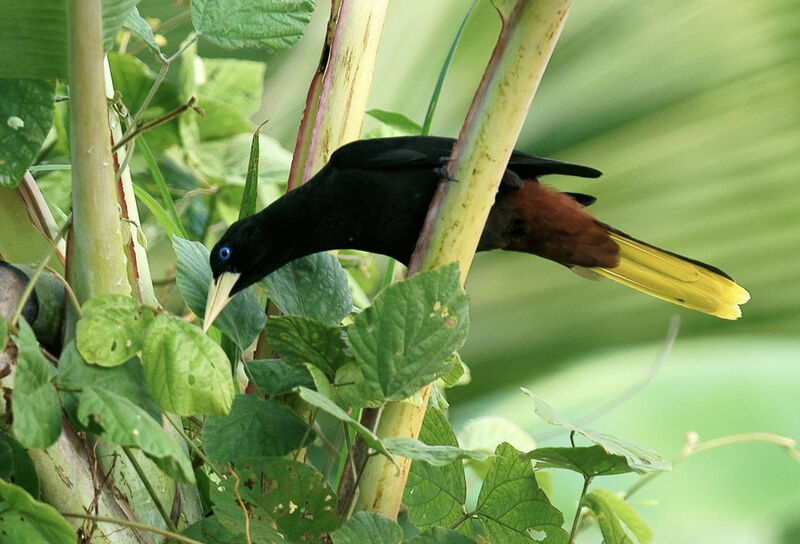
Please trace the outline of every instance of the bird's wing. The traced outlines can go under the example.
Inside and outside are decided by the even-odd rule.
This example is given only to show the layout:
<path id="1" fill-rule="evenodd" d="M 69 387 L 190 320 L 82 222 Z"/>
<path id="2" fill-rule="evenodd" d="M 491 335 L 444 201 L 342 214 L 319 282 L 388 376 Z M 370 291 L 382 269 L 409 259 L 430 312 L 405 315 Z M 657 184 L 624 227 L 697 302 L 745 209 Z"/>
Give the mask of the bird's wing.
<path id="1" fill-rule="evenodd" d="M 405 137 L 381 138 L 355 141 L 345 145 L 334 152 L 329 161 L 333 166 L 340 168 L 383 169 L 392 169 L 412 167 L 426 167 L 437 168 L 445 165 L 455 142 L 452 138 L 429 136 L 407 136 Z M 575 164 L 539 157 L 515 150 L 509 159 L 508 168 L 523 179 L 534 179 L 540 176 L 551 174 L 560 174 L 592 178 L 599 177 L 602 173 L 593 168 Z M 518 184 L 512 183 L 512 187 L 517 188 Z"/>

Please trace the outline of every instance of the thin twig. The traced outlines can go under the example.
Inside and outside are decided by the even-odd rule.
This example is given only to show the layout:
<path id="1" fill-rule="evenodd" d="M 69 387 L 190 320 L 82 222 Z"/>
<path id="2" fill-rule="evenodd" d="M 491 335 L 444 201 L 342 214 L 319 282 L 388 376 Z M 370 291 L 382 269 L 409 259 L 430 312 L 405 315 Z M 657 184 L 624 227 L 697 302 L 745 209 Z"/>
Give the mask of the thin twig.
<path id="1" fill-rule="evenodd" d="M 234 494 L 239 505 L 243 511 L 245 519 L 245 532 L 246 540 L 247 544 L 251 544 L 250 525 L 249 514 L 245 505 L 238 490 L 240 483 L 240 479 L 235 471 L 231 470 L 231 473 L 235 479 Z"/>
<path id="2" fill-rule="evenodd" d="M 178 530 L 160 500 L 155 490 L 152 486 L 144 471 L 136 459 L 131 449 L 127 446 L 122 446 L 122 449 L 142 482 L 165 523 L 170 531 L 177 533 Z"/>
<path id="3" fill-rule="evenodd" d="M 66 279 L 59 273 L 54 269 L 48 265 L 45 265 L 45 269 L 53 276 L 61 282 L 64 286 L 69 299 L 73 306 L 78 316 L 82 318 L 82 311 L 78 300 L 74 292 Z"/>
<path id="4" fill-rule="evenodd" d="M 108 517 L 76 513 L 59 512 L 60 515 L 64 517 L 84 519 L 96 522 L 108 523 L 130 527 L 135 529 L 144 530 L 168 537 L 187 544 L 204 544 L 204 543 L 171 531 L 164 530 L 138 522 L 127 520 Z"/>
<path id="5" fill-rule="evenodd" d="M 10 321 L 11 325 L 16 325 L 21 315 L 23 307 L 33 291 L 36 283 L 41 274 L 55 250 L 59 241 L 65 236 L 67 231 L 72 226 L 72 215 L 70 214 L 62 227 L 52 241 L 46 254 L 37 266 L 33 274 L 29 279 L 28 283 L 24 289 L 16 309 Z"/>
<path id="6" fill-rule="evenodd" d="M 194 105 L 196 101 L 196 97 L 192 96 L 187 102 L 159 117 L 149 122 L 138 125 L 132 122 L 133 129 L 129 130 L 120 140 L 113 145 L 112 152 L 116 151 L 138 135 L 169 121 L 188 109 L 193 109 L 197 110 Z"/>
<path id="7" fill-rule="evenodd" d="M 583 507 L 582 501 L 586 494 L 589 486 L 591 482 L 592 478 L 588 477 L 584 477 L 584 483 L 578 503 L 569 538 L 568 544 L 572 544 L 574 540 L 577 530 L 581 511 Z"/>

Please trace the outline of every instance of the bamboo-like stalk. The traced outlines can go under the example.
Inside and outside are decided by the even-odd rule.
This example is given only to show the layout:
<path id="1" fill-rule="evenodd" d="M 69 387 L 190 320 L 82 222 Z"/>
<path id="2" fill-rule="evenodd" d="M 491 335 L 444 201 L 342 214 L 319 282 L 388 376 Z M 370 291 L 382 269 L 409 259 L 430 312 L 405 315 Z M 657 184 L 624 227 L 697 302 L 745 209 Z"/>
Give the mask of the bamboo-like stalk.
<path id="1" fill-rule="evenodd" d="M 341 145 L 359 138 L 363 122 L 370 85 L 387 6 L 389 0 L 341 0 L 330 49 L 330 55 L 320 89 L 315 122 L 308 146 L 303 173 L 303 182 L 314 175 L 328 160 L 331 154 Z"/>
<path id="2" fill-rule="evenodd" d="M 113 167 L 103 67 L 101 0 L 70 0 L 67 5 L 69 48 L 70 108 L 70 140 L 71 148 L 73 223 L 69 269 L 69 279 L 81 304 L 95 294 L 105 293 L 130 294 L 130 287 L 127 277 Z"/>
<path id="3" fill-rule="evenodd" d="M 466 278 L 482 231 L 508 160 L 517 139 L 531 102 L 571 6 L 572 0 L 519 0 L 495 3 L 503 19 L 503 26 L 490 62 L 470 109 L 448 166 L 448 174 L 459 183 L 445 182 L 441 184 L 431 204 L 425 224 L 409 267 L 409 274 L 455 261 L 460 263 L 462 284 Z M 376 511 L 392 518 L 397 516 L 411 461 L 404 458 L 399 459 L 401 470 L 398 476 L 397 468 L 383 458 L 374 455 L 366 464 L 355 509 Z M 378 426 L 378 436 L 418 436 L 427 405 L 425 401 L 419 407 L 406 403 L 388 403 Z M 420 391 L 424 400 L 430 393 L 430 385 Z"/>

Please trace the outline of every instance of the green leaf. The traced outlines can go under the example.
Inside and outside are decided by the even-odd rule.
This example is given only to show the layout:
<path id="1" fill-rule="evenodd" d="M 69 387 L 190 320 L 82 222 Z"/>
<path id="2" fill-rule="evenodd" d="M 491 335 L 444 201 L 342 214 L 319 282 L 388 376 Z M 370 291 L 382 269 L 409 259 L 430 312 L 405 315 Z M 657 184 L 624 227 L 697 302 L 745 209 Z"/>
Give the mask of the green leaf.
<path id="1" fill-rule="evenodd" d="M 4 317 L 0 315 L 0 354 L 4 350 L 8 339 L 8 325 L 7 321 Z"/>
<path id="2" fill-rule="evenodd" d="M 580 473 L 586 478 L 592 478 L 596 476 L 628 473 L 633 470 L 624 456 L 608 454 L 600 445 L 588 447 L 561 447 L 537 448 L 522 455 L 523 459 L 535 459 L 537 468 L 561 468 L 570 470 Z"/>
<path id="3" fill-rule="evenodd" d="M 242 198 L 239 210 L 239 219 L 247 217 L 256 213 L 259 163 L 260 155 L 260 126 L 254 132 L 251 144 L 250 155 Z"/>
<path id="4" fill-rule="evenodd" d="M 153 321 L 153 314 L 150 309 L 140 305 L 128 296 L 110 294 L 96 296 L 82 305 L 83 317 L 76 325 L 76 347 L 87 363 L 108 367 L 121 365 L 140 351 L 144 343 L 144 334 Z"/>
<path id="5" fill-rule="evenodd" d="M 14 380 L 13 403 L 13 430 L 17 439 L 27 448 L 46 448 L 53 444 L 58 438 L 61 432 L 61 408 L 58 395 L 54 386 L 50 383 L 51 375 L 50 365 L 39 350 L 39 345 L 31 328 L 23 318 L 18 321 L 19 335 L 13 338 L 18 349 L 17 364 Z"/>
<path id="6" fill-rule="evenodd" d="M 32 78 L 53 80 L 58 79 L 66 80 L 68 76 L 67 63 L 67 42 L 65 2 L 61 0 L 40 0 L 36 2 L 20 2 L 8 1 L 0 2 L 0 73 L 5 78 Z"/>
<path id="7" fill-rule="evenodd" d="M 167 234 L 178 238 L 184 234 L 181 228 L 172 218 L 156 199 L 151 196 L 146 190 L 133 183 L 134 194 L 148 209 L 153 215 Z"/>
<path id="8" fill-rule="evenodd" d="M 253 381 L 261 392 L 269 396 L 287 394 L 299 386 L 313 387 L 314 383 L 307 369 L 302 366 L 291 366 L 278 359 L 256 360 L 245 362 L 246 368 Z"/>
<path id="9" fill-rule="evenodd" d="M 671 465 L 668 461 L 664 461 L 657 453 L 637 443 L 618 438 L 614 436 L 581 428 L 571 423 L 543 400 L 525 388 L 520 389 L 534 401 L 536 414 L 547 423 L 563 427 L 574 433 L 580 434 L 592 442 L 601 446 L 607 453 L 625 457 L 630 467 L 636 472 L 661 471 L 671 471 Z"/>
<path id="10" fill-rule="evenodd" d="M 77 417 L 86 426 L 90 419 L 103 428 L 102 437 L 118 445 L 140 448 L 166 474 L 172 478 L 187 483 L 195 483 L 194 473 L 189 459 L 175 440 L 168 435 L 159 422 L 155 420 L 144 410 L 126 398 L 118 396 L 112 392 L 94 387 L 86 387 L 81 394 Z"/>
<path id="11" fill-rule="evenodd" d="M 53 124 L 54 110 L 54 82 L 31 79 L 7 79 L 7 75 L 0 69 L 3 76 L 0 80 L 0 187 L 16 187 L 24 175 L 25 171 L 33 162 Z M 1 34 L 0 43 L 7 41 L 9 36 Z M 5 8 L 0 7 L 0 18 Z M 25 57 L 17 52 L 14 57 Z"/>
<path id="12" fill-rule="evenodd" d="M 198 99 L 198 106 L 202 108 L 204 115 L 195 118 L 200 139 L 205 142 L 229 138 L 242 133 L 250 133 L 253 129 L 253 124 L 242 111 L 224 100 L 200 95 Z"/>
<path id="13" fill-rule="evenodd" d="M 271 347 L 280 355 L 282 360 L 291 365 L 301 365 L 308 362 L 319 368 L 329 376 L 333 376 L 338 368 L 347 363 L 350 359 L 345 351 L 347 347 L 342 336 L 343 331 L 340 327 L 327 325 L 309 318 L 298 316 L 271 317 L 267 322 L 265 329 L 265 333 Z"/>
<path id="14" fill-rule="evenodd" d="M 30 494 L 33 498 L 38 500 L 40 494 L 39 481 L 32 458 L 25 448 L 10 434 L 0 432 L 0 478 L 5 480 L 22 488 Z"/>
<path id="15" fill-rule="evenodd" d="M 142 366 L 138 358 L 133 358 L 122 365 L 112 368 L 108 368 L 87 364 L 79 354 L 73 340 L 63 348 L 59 361 L 59 372 L 56 382 L 61 389 L 80 390 L 85 387 L 91 387 L 112 393 L 117 397 L 124 397 L 142 409 L 157 421 L 161 419 L 161 411 L 147 389 L 146 382 Z M 64 406 L 73 421 L 77 421 L 77 413 L 80 394 L 72 391 L 62 391 L 61 395 Z"/>
<path id="16" fill-rule="evenodd" d="M 518 451 L 511 444 L 503 443 L 496 450 L 497 457 L 493 459 L 481 488 L 475 512 L 489 540 L 511 544 L 519 542 L 530 542 L 531 538 L 530 530 L 545 532 L 546 537 L 538 542 L 566 544 L 569 537 L 562 527 L 564 521 L 561 512 L 551 505 L 543 490 L 539 488 L 530 461 L 520 458 Z"/>
<path id="17" fill-rule="evenodd" d="M 335 256 L 328 252 L 320 252 L 291 262 L 269 275 L 261 282 L 270 297 L 284 314 L 308 317 L 327 324 L 336 325 L 354 309 L 346 274 Z"/>
<path id="18" fill-rule="evenodd" d="M 470 376 L 468 367 L 463 362 L 460 356 L 456 351 L 450 357 L 448 362 L 449 370 L 441 375 L 440 377 L 445 387 L 449 388 L 459 385 L 467 385 L 470 381 Z"/>
<path id="19" fill-rule="evenodd" d="M 237 536 L 233 543 L 242 544 L 246 541 L 245 514 L 235 492 L 237 485 L 236 479 L 232 477 L 226 477 L 212 487 L 210 491 L 210 497 L 216 519 L 225 530 Z M 250 541 L 256 543 L 280 544 L 286 541 L 274 527 L 275 523 L 261 506 L 254 504 L 249 504 L 248 509 Z M 240 477 L 238 488 L 239 496 L 246 497 L 248 493 L 248 482 L 242 482 Z M 253 482 L 249 482 L 249 486 L 253 486 Z"/>
<path id="20" fill-rule="evenodd" d="M 181 534 L 187 538 L 191 538 L 206 544 L 240 544 L 242 541 L 238 533 L 233 532 L 220 523 L 216 515 L 203 518 L 184 529 Z"/>
<path id="21" fill-rule="evenodd" d="M 397 135 L 417 135 L 421 133 L 421 126 L 404 115 L 399 113 L 378 109 L 369 109 L 366 113 L 384 124 L 397 131 Z"/>
<path id="22" fill-rule="evenodd" d="M 443 466 L 437 466 L 424 462 L 412 461 L 407 482 L 403 497 L 403 504 L 407 506 L 409 518 L 414 525 L 420 529 L 431 528 L 437 526 L 450 526 L 462 518 L 465 512 L 464 505 L 466 498 L 466 483 L 464 470 L 461 462 L 452 462 Z M 419 437 L 425 443 L 444 446 L 457 447 L 458 443 L 454 433 L 443 412 L 430 406 L 425 414 Z M 459 525 L 459 531 L 470 531 L 470 523 Z"/>
<path id="23" fill-rule="evenodd" d="M 198 316 L 204 315 L 208 289 L 212 277 L 210 268 L 208 251 L 200 242 L 193 242 L 173 236 L 173 247 L 178 257 L 176 282 L 187 305 Z M 228 336 L 243 350 L 249 347 L 264 327 L 266 320 L 263 308 L 257 300 L 252 290 L 248 288 L 235 295 L 216 320 L 214 326 Z"/>
<path id="24" fill-rule="evenodd" d="M 206 175 L 226 180 L 229 185 L 245 185 L 252 143 L 252 124 L 242 133 L 221 139 L 207 140 L 198 143 L 198 151 L 203 161 L 196 166 Z M 259 189 L 262 194 L 274 193 L 274 199 L 283 193 L 277 190 L 277 184 L 285 183 L 292 158 L 292 153 L 282 147 L 276 140 L 260 132 L 259 141 L 260 164 L 258 173 Z M 234 204 L 236 212 L 240 209 L 240 196 Z M 316 293 L 317 297 L 328 295 Z"/>
<path id="25" fill-rule="evenodd" d="M 453 530 L 442 527 L 433 527 L 424 531 L 420 534 L 407 540 L 403 540 L 404 544 L 475 544 L 475 540 Z"/>
<path id="26" fill-rule="evenodd" d="M 633 543 L 622 529 L 620 523 L 624 524 L 636 538 L 640 544 L 650 544 L 653 540 L 654 536 L 652 531 L 639 514 L 619 495 L 603 489 L 596 489 L 584 496 L 582 504 L 588 508 L 599 525 L 605 542 L 609 544 L 620 543 Z"/>
<path id="27" fill-rule="evenodd" d="M 124 23 L 123 27 L 130 30 L 145 42 L 155 53 L 160 54 L 161 52 L 160 48 L 156 42 L 152 29 L 145 19 L 139 14 L 138 7 L 134 6 Z"/>
<path id="28" fill-rule="evenodd" d="M 268 490 L 257 502 L 277 524 L 279 530 L 291 541 L 300 540 L 303 535 L 313 536 L 336 529 L 339 519 L 335 513 L 338 502 L 336 492 L 324 481 L 324 477 L 312 467 L 304 463 L 288 459 L 271 457 L 266 458 L 234 460 L 234 467 L 246 487 L 251 487 L 265 479 L 269 481 Z"/>
<path id="29" fill-rule="evenodd" d="M 375 512 L 359 511 L 354 515 L 339 528 L 330 534 L 333 544 L 399 544 L 403 536 L 402 528 L 395 521 Z"/>
<path id="30" fill-rule="evenodd" d="M 212 98 L 230 105 L 238 111 L 247 116 L 257 111 L 261 104 L 262 92 L 266 64 L 261 62 L 233 59 L 219 59 L 203 58 L 204 78 L 198 89 L 198 95 L 205 97 Z"/>
<path id="31" fill-rule="evenodd" d="M 314 433 L 308 429 L 308 425 L 293 412 L 286 404 L 273 400 L 265 400 L 249 395 L 236 395 L 229 414 L 223 417 L 209 417 L 203 428 L 203 442 L 206 453 L 212 460 L 227 462 L 233 459 L 273 456 L 282 456 L 298 448 L 304 440 L 308 443 L 314 439 Z"/>
<path id="32" fill-rule="evenodd" d="M 421 441 L 407 437 L 388 437 L 383 439 L 384 445 L 392 454 L 410 458 L 416 461 L 422 461 L 435 466 L 444 466 L 462 459 L 471 459 L 479 461 L 485 461 L 493 456 L 483 451 L 468 450 L 449 445 L 429 445 Z"/>
<path id="33" fill-rule="evenodd" d="M 362 438 L 367 445 L 385 456 L 394 462 L 393 458 L 382 442 L 375 433 L 350 416 L 343 410 L 332 400 L 318 392 L 304 387 L 300 387 L 298 393 L 303 400 L 345 423 L 355 430 Z"/>
<path id="34" fill-rule="evenodd" d="M 311 0 L 255 0 L 244 3 L 227 0 L 196 0 L 192 2 L 191 16 L 194 27 L 206 39 L 224 48 L 233 49 L 243 47 L 260 47 L 272 52 L 281 51 L 288 48 L 301 37 L 313 11 L 315 2 Z"/>
<path id="35" fill-rule="evenodd" d="M 113 52 L 108 53 L 108 59 L 115 90 L 120 91 L 122 101 L 132 114 L 139 110 L 156 80 L 156 74 L 141 60 L 130 55 Z M 153 96 L 143 119 L 150 120 L 171 110 L 178 107 L 181 103 L 177 90 L 172 82 L 163 82 Z"/>
<path id="36" fill-rule="evenodd" d="M 142 352 L 142 363 L 146 380 L 151 394 L 162 409 L 186 416 L 196 414 L 220 415 L 228 413 L 235 394 L 228 359 L 220 347 L 197 327 L 179 318 L 160 314 L 155 319 L 147 334 Z"/>
<path id="37" fill-rule="evenodd" d="M 0 480 L 0 525 L 3 542 L 15 543 L 24 542 L 28 544 L 73 544 L 78 541 L 77 534 L 61 515 L 50 505 L 37 501 L 26 491 L 21 487 Z"/>
<path id="38" fill-rule="evenodd" d="M 400 400 L 413 394 L 419 389 L 450 369 L 453 361 L 447 358 L 465 341 L 469 321 L 467 297 L 460 283 L 460 274 L 457 262 L 433 270 L 420 273 L 407 280 L 392 285 L 380 293 L 371 306 L 356 316 L 354 322 L 347 330 L 349 341 L 365 380 L 378 386 L 385 399 Z"/>
<path id="39" fill-rule="evenodd" d="M 127 20 L 135 7 L 138 0 L 102 0 L 102 7 L 103 41 L 104 51 L 109 51 L 113 45 L 117 34 Z"/>

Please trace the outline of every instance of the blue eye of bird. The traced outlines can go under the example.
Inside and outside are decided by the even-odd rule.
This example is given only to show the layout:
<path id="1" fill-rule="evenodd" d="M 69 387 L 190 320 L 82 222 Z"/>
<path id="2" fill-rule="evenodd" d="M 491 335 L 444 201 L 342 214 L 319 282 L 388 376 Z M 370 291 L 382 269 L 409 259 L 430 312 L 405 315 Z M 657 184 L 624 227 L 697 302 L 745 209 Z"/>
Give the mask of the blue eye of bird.
<path id="1" fill-rule="evenodd" d="M 228 246 L 224 246 L 219 249 L 218 254 L 220 258 L 224 261 L 224 260 L 228 260 L 231 255 L 231 251 L 229 247 Z"/>

